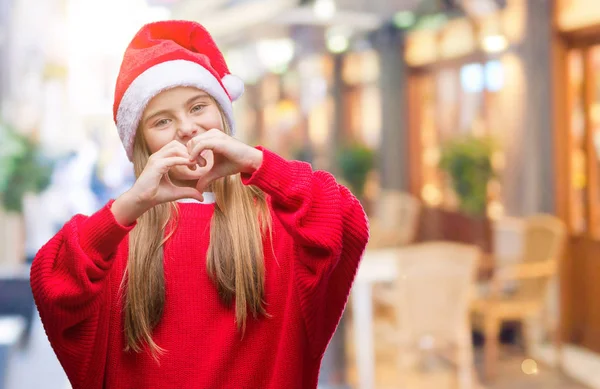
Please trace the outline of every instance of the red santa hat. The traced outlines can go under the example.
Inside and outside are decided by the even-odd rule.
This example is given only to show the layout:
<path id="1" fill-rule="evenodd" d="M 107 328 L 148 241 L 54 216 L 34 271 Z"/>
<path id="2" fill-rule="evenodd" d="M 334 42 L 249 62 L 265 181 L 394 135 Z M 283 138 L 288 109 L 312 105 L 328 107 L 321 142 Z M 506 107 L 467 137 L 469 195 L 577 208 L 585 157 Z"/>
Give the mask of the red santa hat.
<path id="1" fill-rule="evenodd" d="M 114 118 L 120 137 L 130 160 L 132 160 L 133 145 L 137 128 L 144 110 L 151 99 L 162 91 L 178 86 L 192 86 L 203 90 L 211 95 L 221 107 L 225 115 L 225 119 L 234 132 L 234 124 L 232 102 L 243 94 L 244 88 L 242 80 L 230 74 L 223 56 L 210 35 L 200 24 L 189 21 L 174 21 L 170 20 L 148 24 L 142 27 L 126 49 L 117 80 L 113 110 Z"/>

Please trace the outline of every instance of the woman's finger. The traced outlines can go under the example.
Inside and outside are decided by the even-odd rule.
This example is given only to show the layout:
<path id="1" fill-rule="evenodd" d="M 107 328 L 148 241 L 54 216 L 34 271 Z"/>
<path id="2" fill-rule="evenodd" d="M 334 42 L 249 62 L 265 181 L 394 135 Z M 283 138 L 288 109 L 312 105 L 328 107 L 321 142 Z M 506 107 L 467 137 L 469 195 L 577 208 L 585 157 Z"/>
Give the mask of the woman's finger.
<path id="1" fill-rule="evenodd" d="M 198 162 L 200 157 L 202 157 L 202 152 L 207 151 L 213 151 L 217 149 L 222 151 L 226 146 L 225 141 L 221 138 L 212 136 L 208 138 L 196 139 L 194 146 L 190 153 L 190 160 Z"/>
<path id="2" fill-rule="evenodd" d="M 167 174 L 168 170 L 176 166 L 189 166 L 190 164 L 189 158 L 182 156 L 175 156 L 171 157 L 166 157 L 162 159 L 157 160 L 156 163 L 158 167 L 162 174 Z"/>
<path id="3" fill-rule="evenodd" d="M 187 149 L 190 154 L 191 155 L 195 149 L 197 149 L 198 144 L 204 143 L 205 144 L 212 144 L 216 145 L 220 140 L 222 143 L 224 132 L 217 130 L 210 130 L 203 133 L 189 140 L 186 144 Z"/>
<path id="4" fill-rule="evenodd" d="M 173 185 L 171 191 L 172 196 L 171 200 L 178 200 L 186 198 L 192 198 L 202 202 L 204 199 L 203 194 L 195 188 L 185 187 L 180 187 Z"/>
<path id="5" fill-rule="evenodd" d="M 169 193 L 167 197 L 166 201 L 173 201 L 185 198 L 191 198 L 195 199 L 199 201 L 204 201 L 203 193 L 196 188 L 185 187 L 181 187 L 174 185 L 168 175 L 163 176 L 164 181 L 168 184 L 169 188 Z"/>
<path id="6" fill-rule="evenodd" d="M 210 171 L 206 173 L 206 174 L 199 178 L 196 184 L 196 189 L 200 192 L 204 192 L 214 180 L 220 178 L 216 172 L 214 171 Z"/>
<path id="7" fill-rule="evenodd" d="M 159 151 L 166 152 L 170 152 L 174 150 L 181 151 L 179 152 L 187 153 L 187 150 L 184 144 L 176 140 L 173 140 L 168 143 L 162 147 Z"/>
<path id="8" fill-rule="evenodd" d="M 180 144 L 181 147 L 172 146 L 170 147 L 165 147 L 159 150 L 150 156 L 149 162 L 156 163 L 160 164 L 160 161 L 168 158 L 175 157 L 188 158 L 189 160 L 189 155 L 186 150 L 184 146 Z M 190 164 L 188 160 L 188 165 Z"/>
<path id="9" fill-rule="evenodd" d="M 203 166 L 200 167 L 200 172 L 210 171 L 213 168 L 214 164 L 214 152 L 211 150 L 205 150 L 200 153 L 200 156 L 197 158 L 203 160 Z"/>

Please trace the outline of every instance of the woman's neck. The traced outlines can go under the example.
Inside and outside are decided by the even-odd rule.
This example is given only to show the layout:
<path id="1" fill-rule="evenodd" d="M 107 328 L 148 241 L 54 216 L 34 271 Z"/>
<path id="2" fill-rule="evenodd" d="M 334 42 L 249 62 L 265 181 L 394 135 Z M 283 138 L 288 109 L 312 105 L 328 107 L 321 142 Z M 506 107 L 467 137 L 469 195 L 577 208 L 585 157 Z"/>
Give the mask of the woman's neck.
<path id="1" fill-rule="evenodd" d="M 177 200 L 178 203 L 191 203 L 208 204 L 212 204 L 216 202 L 216 200 L 215 196 L 213 192 L 203 192 L 204 201 L 198 201 L 200 200 L 186 198 Z"/>
<path id="2" fill-rule="evenodd" d="M 215 196 L 212 190 L 212 186 L 210 186 L 203 191 L 204 201 L 201 202 L 197 200 L 191 199 L 181 199 L 177 202 L 188 203 L 201 203 L 208 204 L 215 203 Z M 188 187 L 195 188 L 197 184 L 197 180 L 178 180 L 171 178 L 171 182 L 176 186 L 183 187 Z"/>

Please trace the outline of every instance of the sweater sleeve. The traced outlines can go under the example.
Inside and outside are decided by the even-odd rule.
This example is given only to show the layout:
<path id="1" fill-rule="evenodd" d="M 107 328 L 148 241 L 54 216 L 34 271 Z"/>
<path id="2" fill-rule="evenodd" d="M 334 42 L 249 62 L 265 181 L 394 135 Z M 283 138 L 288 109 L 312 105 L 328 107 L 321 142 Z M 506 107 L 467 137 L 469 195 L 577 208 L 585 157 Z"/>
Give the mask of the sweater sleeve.
<path id="1" fill-rule="evenodd" d="M 271 151 L 258 147 L 263 153 L 263 164 L 251 175 L 242 175 L 244 184 L 256 186 L 270 196 L 273 213 L 293 239 L 296 257 L 292 267 L 292 277 L 297 286 L 302 313 L 305 321 L 312 350 L 317 357 L 322 355 L 338 324 L 346 304 L 357 269 L 368 239 L 368 222 L 364 211 L 360 203 L 347 188 L 337 183 L 332 175 L 323 171 L 313 171 L 308 163 L 296 161 L 287 161 Z"/>
<path id="2" fill-rule="evenodd" d="M 78 215 L 74 217 L 46 244 L 38 252 L 32 264 L 30 279 L 33 294 L 43 324 L 51 344 L 73 387 L 78 388 L 98 388 L 102 386 L 106 356 L 111 300 L 111 295 L 108 285 L 108 276 L 118 246 L 133 226 L 124 227 L 118 224 L 110 209 L 112 201 L 96 213 L 89 217 Z"/>

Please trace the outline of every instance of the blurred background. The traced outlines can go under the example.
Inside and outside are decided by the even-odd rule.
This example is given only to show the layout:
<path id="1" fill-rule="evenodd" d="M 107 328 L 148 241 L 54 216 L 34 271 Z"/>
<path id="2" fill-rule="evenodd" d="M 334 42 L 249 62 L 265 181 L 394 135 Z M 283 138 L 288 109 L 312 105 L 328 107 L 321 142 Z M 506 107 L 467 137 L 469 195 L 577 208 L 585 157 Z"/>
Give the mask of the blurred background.
<path id="1" fill-rule="evenodd" d="M 168 19 L 191 19 L 204 24 L 223 50 L 231 70 L 246 82 L 246 93 L 234 106 L 240 138 L 250 144 L 262 144 L 288 158 L 309 161 L 315 169 L 326 169 L 351 188 L 367 210 L 372 235 L 342 321 L 324 357 L 319 386 L 323 389 L 424 388 L 553 389 L 600 388 L 600 101 L 600 2 L 595 0 L 0 0 L 0 389 L 66 389 L 70 386 L 46 339 L 29 290 L 29 265 L 36 252 L 74 213 L 90 214 L 130 187 L 134 178 L 111 117 L 114 86 L 123 51 L 135 32 L 146 22 Z"/>

